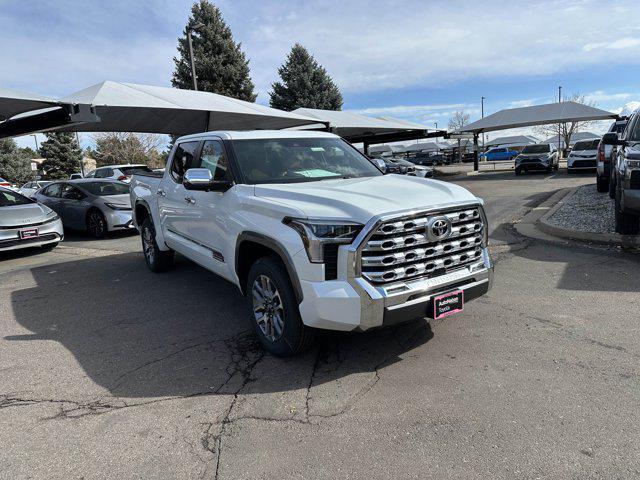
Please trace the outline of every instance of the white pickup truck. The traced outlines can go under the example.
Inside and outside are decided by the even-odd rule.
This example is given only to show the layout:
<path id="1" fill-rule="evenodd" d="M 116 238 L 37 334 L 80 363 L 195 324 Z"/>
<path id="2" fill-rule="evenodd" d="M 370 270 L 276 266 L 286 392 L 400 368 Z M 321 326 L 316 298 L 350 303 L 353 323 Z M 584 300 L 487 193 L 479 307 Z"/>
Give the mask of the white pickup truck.
<path id="1" fill-rule="evenodd" d="M 249 132 L 210 132 L 182 137 L 176 141 L 163 174 L 135 173 L 131 183 L 131 202 L 134 209 L 134 221 L 141 234 L 144 255 L 149 268 L 156 273 L 170 268 L 175 251 L 237 285 L 249 304 L 251 325 L 266 350 L 278 356 L 293 355 L 311 345 L 316 329 L 361 331 L 423 317 L 440 318 L 462 310 L 467 301 L 487 293 L 492 283 L 493 266 L 487 249 L 488 229 L 482 201 L 463 188 L 450 183 L 402 175 L 385 175 L 366 157 L 343 139 L 327 132 L 257 131 Z"/>

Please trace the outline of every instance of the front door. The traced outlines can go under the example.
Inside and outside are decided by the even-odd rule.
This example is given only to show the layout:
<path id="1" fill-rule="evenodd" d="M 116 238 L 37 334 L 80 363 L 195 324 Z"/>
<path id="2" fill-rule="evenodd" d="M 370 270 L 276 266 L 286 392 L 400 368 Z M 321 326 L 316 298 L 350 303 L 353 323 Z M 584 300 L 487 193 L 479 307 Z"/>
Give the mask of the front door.
<path id="1" fill-rule="evenodd" d="M 76 187 L 66 183 L 62 188 L 62 193 L 60 202 L 61 214 L 64 224 L 72 228 L 79 229 L 84 229 L 86 226 L 85 215 L 89 207 L 86 194 Z"/>

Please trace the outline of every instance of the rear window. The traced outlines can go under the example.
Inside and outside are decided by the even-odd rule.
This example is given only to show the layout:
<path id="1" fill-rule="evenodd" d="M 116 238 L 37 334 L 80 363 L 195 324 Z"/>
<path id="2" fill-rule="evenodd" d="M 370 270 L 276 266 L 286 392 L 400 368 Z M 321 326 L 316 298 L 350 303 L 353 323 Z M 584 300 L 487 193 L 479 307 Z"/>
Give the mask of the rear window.
<path id="1" fill-rule="evenodd" d="M 122 167 L 118 168 L 123 172 L 124 175 L 129 176 L 139 173 L 149 173 L 153 172 L 153 170 L 146 166 L 133 166 L 131 167 Z"/>
<path id="2" fill-rule="evenodd" d="M 124 183 L 103 181 L 104 182 L 85 182 L 77 184 L 78 186 L 92 194 L 98 196 L 107 196 L 129 194 L 129 185 Z"/>
<path id="3" fill-rule="evenodd" d="M 529 154 L 546 153 L 550 151 L 550 146 L 547 144 L 543 144 L 539 145 L 526 145 L 522 151 L 523 154 Z"/>
<path id="4" fill-rule="evenodd" d="M 34 203 L 35 202 L 26 197 L 22 195 L 12 191 L 0 190 L 0 207 L 6 207 L 18 205 L 22 205 Z"/>
<path id="5" fill-rule="evenodd" d="M 596 150 L 597 150 L 600 139 L 592 139 L 594 140 L 589 140 L 576 142 L 573 148 L 573 151 Z"/>

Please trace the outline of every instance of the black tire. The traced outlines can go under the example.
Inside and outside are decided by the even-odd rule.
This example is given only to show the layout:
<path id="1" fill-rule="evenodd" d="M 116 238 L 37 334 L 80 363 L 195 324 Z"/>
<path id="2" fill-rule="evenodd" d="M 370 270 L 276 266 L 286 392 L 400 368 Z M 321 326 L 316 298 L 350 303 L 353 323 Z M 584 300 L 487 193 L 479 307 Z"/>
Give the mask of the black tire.
<path id="1" fill-rule="evenodd" d="M 146 217 L 142 223 L 140 232 L 144 258 L 148 267 L 152 272 L 159 273 L 167 271 L 172 267 L 174 259 L 174 254 L 173 250 L 164 251 L 159 249 L 155 236 L 156 236 L 155 228 L 150 217 Z"/>
<path id="2" fill-rule="evenodd" d="M 615 199 L 616 193 L 616 174 L 612 167 L 609 176 L 609 184 L 608 188 L 609 188 L 608 192 L 609 196 L 611 199 Z"/>
<path id="3" fill-rule="evenodd" d="M 559 171 L 559 159 L 555 164 L 554 169 L 555 171 Z"/>
<path id="4" fill-rule="evenodd" d="M 608 179 L 600 176 L 596 174 L 596 184 L 597 190 L 599 193 L 603 193 L 608 191 L 609 185 Z"/>
<path id="5" fill-rule="evenodd" d="M 256 335 L 265 350 L 278 357 L 285 357 L 300 353 L 308 349 L 314 343 L 316 330 L 304 325 L 301 319 L 298 306 L 291 281 L 281 260 L 276 256 L 261 257 L 253 264 L 248 274 L 245 292 L 249 314 L 249 320 Z M 254 303 L 254 286 L 255 282 L 266 295 L 260 296 L 257 290 Z M 262 318 L 267 317 L 261 326 L 257 316 L 262 312 Z M 272 289 L 266 288 L 264 282 L 265 277 L 270 283 Z M 266 306 L 263 300 L 271 298 L 270 304 Z M 280 319 L 280 332 L 276 329 Z M 276 295 L 269 295 L 274 290 Z"/>
<path id="6" fill-rule="evenodd" d="M 521 170 L 519 168 L 515 168 L 515 174 L 516 176 L 520 176 L 521 174 Z"/>
<path id="7" fill-rule="evenodd" d="M 108 232 L 108 226 L 106 220 L 104 216 L 100 211 L 96 209 L 91 209 L 87 214 L 86 220 L 86 224 L 87 232 L 93 237 L 97 239 L 104 238 Z"/>
<path id="8" fill-rule="evenodd" d="M 625 235 L 637 235 L 640 231 L 640 217 L 623 211 L 621 203 L 621 192 L 619 188 L 616 189 L 615 208 L 615 228 L 617 233 Z"/>

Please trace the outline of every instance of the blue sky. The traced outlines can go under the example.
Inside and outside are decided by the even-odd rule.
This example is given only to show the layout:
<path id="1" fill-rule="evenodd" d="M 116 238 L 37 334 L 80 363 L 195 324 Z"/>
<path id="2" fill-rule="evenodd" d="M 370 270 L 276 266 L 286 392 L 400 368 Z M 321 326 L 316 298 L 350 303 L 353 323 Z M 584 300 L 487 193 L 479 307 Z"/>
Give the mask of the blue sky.
<path id="1" fill-rule="evenodd" d="M 345 109 L 404 118 L 432 126 L 434 122 L 443 127 L 455 109 L 465 109 L 474 120 L 480 116 L 480 96 L 486 96 L 485 114 L 510 107 L 555 101 L 559 84 L 565 93 L 581 92 L 602 108 L 618 112 L 640 100 L 640 22 L 640 1 L 541 0 L 532 2 L 476 1 L 353 0 L 349 1 L 225 0 L 216 2 L 250 60 L 251 73 L 262 103 L 267 103 L 270 85 L 277 77 L 277 70 L 294 42 L 303 43 L 327 69 L 343 92 Z M 186 22 L 192 1 L 177 0 L 95 1 L 49 0 L 0 0 L 1 86 L 60 97 L 106 79 L 169 86 L 177 40 Z M 82 143 L 91 141 L 87 134 Z"/>

